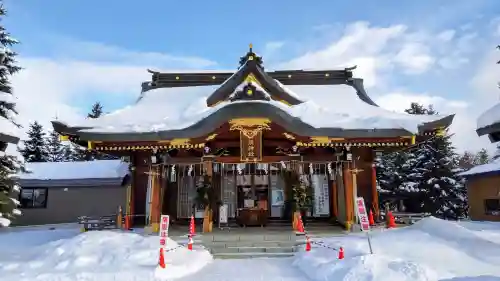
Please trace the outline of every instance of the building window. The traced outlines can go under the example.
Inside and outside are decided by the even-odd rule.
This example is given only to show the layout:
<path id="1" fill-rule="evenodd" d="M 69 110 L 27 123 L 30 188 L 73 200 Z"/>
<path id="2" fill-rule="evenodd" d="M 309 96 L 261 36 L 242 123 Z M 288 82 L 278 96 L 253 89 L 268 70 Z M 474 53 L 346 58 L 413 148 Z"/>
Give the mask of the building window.
<path id="1" fill-rule="evenodd" d="M 500 199 L 485 199 L 484 202 L 485 209 L 485 213 L 488 215 L 500 215 Z"/>
<path id="2" fill-rule="evenodd" d="M 20 197 L 21 207 L 24 208 L 46 208 L 47 204 L 47 189 L 39 188 L 34 189 L 32 188 L 23 188 L 21 192 Z"/>

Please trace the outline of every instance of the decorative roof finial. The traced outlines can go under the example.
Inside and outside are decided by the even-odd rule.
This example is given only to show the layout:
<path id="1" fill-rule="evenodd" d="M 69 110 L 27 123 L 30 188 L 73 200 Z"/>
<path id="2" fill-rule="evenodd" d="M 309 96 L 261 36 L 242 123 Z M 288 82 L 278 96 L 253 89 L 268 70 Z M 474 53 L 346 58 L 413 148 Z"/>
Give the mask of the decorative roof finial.
<path id="1" fill-rule="evenodd" d="M 249 45 L 249 50 L 246 55 L 240 58 L 240 67 L 244 65 L 247 61 L 255 61 L 259 67 L 260 66 L 263 70 L 264 69 L 262 65 L 262 57 L 261 57 L 257 55 L 253 52 L 253 45 L 251 42 Z"/>

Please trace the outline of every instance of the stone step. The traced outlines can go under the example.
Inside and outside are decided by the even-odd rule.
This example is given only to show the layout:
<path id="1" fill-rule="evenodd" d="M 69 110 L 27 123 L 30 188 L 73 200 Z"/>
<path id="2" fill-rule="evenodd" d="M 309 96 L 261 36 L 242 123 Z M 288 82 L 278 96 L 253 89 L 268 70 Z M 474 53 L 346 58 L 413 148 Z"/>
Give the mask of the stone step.
<path id="1" fill-rule="evenodd" d="M 239 234 L 207 235 L 198 235 L 193 238 L 193 241 L 214 242 L 227 242 L 250 241 L 291 241 L 295 240 L 296 234 L 287 233 L 285 234 L 279 234 L 261 235 L 251 234 L 245 235 Z M 188 238 L 184 236 L 171 236 L 169 237 L 175 241 L 188 241 Z"/>
<path id="2" fill-rule="evenodd" d="M 223 247 L 218 247 L 210 248 L 210 250 L 212 254 L 228 253 L 294 253 L 298 247 L 294 246 L 289 246 L 287 247 Z"/>
<path id="3" fill-rule="evenodd" d="M 266 252 L 262 253 L 225 253 L 213 254 L 214 259 L 241 259 L 260 258 L 283 258 L 290 257 L 294 256 L 294 253 L 273 253 Z"/>

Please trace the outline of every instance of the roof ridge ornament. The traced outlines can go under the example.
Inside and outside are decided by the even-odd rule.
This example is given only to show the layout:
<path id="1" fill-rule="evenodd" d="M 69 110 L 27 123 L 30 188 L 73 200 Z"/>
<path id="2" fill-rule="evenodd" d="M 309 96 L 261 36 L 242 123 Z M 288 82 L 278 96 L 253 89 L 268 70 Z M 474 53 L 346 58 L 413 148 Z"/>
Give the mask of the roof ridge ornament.
<path id="1" fill-rule="evenodd" d="M 260 68 L 264 69 L 263 64 L 262 66 L 263 62 L 262 57 L 257 55 L 254 51 L 253 53 L 253 45 L 251 42 L 249 45 L 249 50 L 244 57 L 240 57 L 239 68 L 240 68 L 246 63 L 249 61 L 255 61 L 255 62 Z"/>

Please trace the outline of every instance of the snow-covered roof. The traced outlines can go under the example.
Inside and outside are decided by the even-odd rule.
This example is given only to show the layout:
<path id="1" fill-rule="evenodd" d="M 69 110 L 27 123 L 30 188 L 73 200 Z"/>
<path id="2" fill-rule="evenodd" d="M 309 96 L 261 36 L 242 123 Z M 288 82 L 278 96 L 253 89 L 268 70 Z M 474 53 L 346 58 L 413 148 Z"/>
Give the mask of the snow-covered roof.
<path id="1" fill-rule="evenodd" d="M 31 172 L 20 174 L 19 176 L 21 180 L 63 180 L 86 179 L 99 179 L 124 178 L 128 172 L 128 164 L 119 160 L 98 160 L 94 161 L 68 162 L 38 162 L 26 163 L 26 168 Z"/>
<path id="2" fill-rule="evenodd" d="M 359 99 L 354 89 L 349 85 L 305 86 L 294 86 L 285 87 L 290 91 L 301 98 L 305 102 L 294 106 L 288 106 L 276 101 L 245 101 L 225 102 L 213 107 L 207 107 L 206 98 L 219 86 L 207 86 L 172 88 L 159 88 L 143 93 L 142 97 L 137 103 L 96 119 L 84 119 L 77 123 L 65 124 L 71 127 L 89 127 L 82 132 L 107 133 L 135 133 L 153 132 L 183 129 L 232 104 L 239 103 L 245 103 L 250 107 L 258 103 L 266 103 L 278 108 L 312 126 L 316 128 L 369 129 L 403 129 L 414 133 L 418 133 L 418 127 L 424 123 L 438 120 L 444 118 L 444 116 L 413 115 L 393 112 L 367 103 Z"/>
<path id="3" fill-rule="evenodd" d="M 19 128 L 14 125 L 11 121 L 5 118 L 0 117 L 0 141 L 1 141 L 9 143 L 17 143 L 19 140 L 20 132 Z"/>
<path id="4" fill-rule="evenodd" d="M 478 117 L 477 122 L 477 129 L 484 128 L 500 122 L 500 102 L 487 110 Z"/>
<path id="5" fill-rule="evenodd" d="M 500 172 L 500 159 L 497 159 L 492 162 L 487 164 L 479 165 L 472 168 L 467 171 L 463 172 L 458 175 L 462 176 L 467 176 L 465 177 L 474 176 L 488 174 L 493 173 Z"/>

